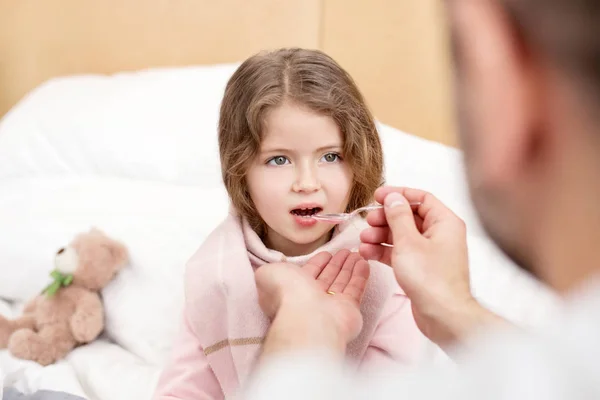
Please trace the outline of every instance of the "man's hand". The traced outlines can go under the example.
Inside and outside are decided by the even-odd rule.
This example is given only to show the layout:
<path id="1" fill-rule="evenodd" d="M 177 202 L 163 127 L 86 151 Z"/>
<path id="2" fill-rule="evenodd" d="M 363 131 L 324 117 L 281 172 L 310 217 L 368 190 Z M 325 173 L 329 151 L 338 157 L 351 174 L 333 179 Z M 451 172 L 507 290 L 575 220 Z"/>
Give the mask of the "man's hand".
<path id="1" fill-rule="evenodd" d="M 423 191 L 405 188 L 383 187 L 378 190 L 375 195 L 376 200 L 384 205 L 384 209 L 371 212 L 366 219 L 371 226 L 362 232 L 360 252 L 363 257 L 380 261 L 392 266 L 397 280 L 412 302 L 413 313 L 418 326 L 425 335 L 441 346 L 449 345 L 467 335 L 484 319 L 493 314 L 481 307 L 472 295 L 470 287 L 466 238 L 466 228 L 464 222 L 432 195 Z M 421 203 L 415 214 L 409 204 L 415 202 Z"/>
<path id="2" fill-rule="evenodd" d="M 356 253 L 352 253 L 347 250 L 342 250 L 332 256 L 328 253 L 321 253 L 312 258 L 304 267 L 300 268 L 294 265 L 282 263 L 264 265 L 256 271 L 255 276 L 260 305 L 266 315 L 274 320 L 263 350 L 263 357 L 273 352 L 320 348 L 324 347 L 343 354 L 347 343 L 355 338 L 362 328 L 362 318 L 359 307 L 368 281 L 370 269 L 367 262 Z"/>

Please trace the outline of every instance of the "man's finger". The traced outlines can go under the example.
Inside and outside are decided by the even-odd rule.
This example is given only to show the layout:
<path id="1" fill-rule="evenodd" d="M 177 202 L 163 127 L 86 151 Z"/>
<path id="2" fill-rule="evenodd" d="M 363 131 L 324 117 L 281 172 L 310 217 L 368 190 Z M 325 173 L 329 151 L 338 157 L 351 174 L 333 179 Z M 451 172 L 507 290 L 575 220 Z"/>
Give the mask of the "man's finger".
<path id="1" fill-rule="evenodd" d="M 339 293 L 343 291 L 348 284 L 352 276 L 355 265 L 362 259 L 358 253 L 354 252 L 349 255 L 345 261 L 343 266 L 339 273 L 331 285 L 328 290 L 335 293 Z"/>
<path id="2" fill-rule="evenodd" d="M 367 216 L 366 220 L 369 225 L 373 227 L 387 227 L 388 223 L 385 215 L 385 211 L 383 209 L 379 209 L 370 212 Z M 416 226 L 419 231 L 423 233 L 423 219 L 418 213 L 418 207 L 411 206 L 414 212 L 413 214 Z"/>
<path id="3" fill-rule="evenodd" d="M 385 197 L 384 202 L 384 208 L 387 222 L 395 241 L 394 245 L 400 240 L 407 238 L 420 236 L 420 233 L 417 229 L 412 210 L 406 198 L 396 192 L 392 192 Z"/>
<path id="4" fill-rule="evenodd" d="M 344 249 L 337 252 L 330 260 L 317 277 L 317 281 L 322 288 L 326 291 L 331 285 L 340 272 L 346 260 L 349 256 L 351 252 L 346 249 Z"/>
<path id="5" fill-rule="evenodd" d="M 360 303 L 362 299 L 370 273 L 370 268 L 368 262 L 364 260 L 358 261 L 354 267 L 351 279 L 346 287 L 343 291 L 344 294 L 348 296 L 357 303 Z"/>
<path id="6" fill-rule="evenodd" d="M 375 209 L 377 210 L 370 211 L 367 215 L 366 220 L 368 224 L 374 227 L 387 226 L 387 221 L 385 215 L 385 211 L 382 209 Z"/>
<path id="7" fill-rule="evenodd" d="M 426 197 L 431 194 L 422 190 L 410 188 L 402 187 L 388 186 L 384 186 L 377 189 L 375 193 L 375 199 L 378 203 L 383 204 L 385 198 L 391 193 L 397 193 L 401 195 L 407 199 L 409 203 L 423 203 L 426 201 Z"/>
<path id="8" fill-rule="evenodd" d="M 362 231 L 360 235 L 360 239 L 362 243 L 373 244 L 379 244 L 384 243 L 392 245 L 393 241 L 392 235 L 389 227 L 385 226 L 386 227 L 375 227 L 367 228 Z"/>
<path id="9" fill-rule="evenodd" d="M 401 195 L 410 203 L 421 203 L 417 210 L 416 208 L 416 213 L 423 220 L 422 227 L 418 230 L 424 233 L 433 227 L 432 226 L 449 218 L 458 218 L 453 212 L 436 197 L 430 193 L 422 190 L 411 188 L 386 186 L 378 189 L 375 193 L 375 199 L 382 204 L 387 196 L 392 193 L 397 193 Z M 374 223 L 382 223 L 380 220 L 375 220 Z M 380 225 L 374 224 L 375 227 Z"/>
<path id="10" fill-rule="evenodd" d="M 303 266 L 303 270 L 309 274 L 315 280 L 327 265 L 333 256 L 328 252 L 320 252 L 314 256 Z"/>
<path id="11" fill-rule="evenodd" d="M 364 259 L 369 260 L 373 260 L 381 262 L 385 264 L 390 265 L 391 259 L 391 247 L 386 247 L 381 245 L 375 244 L 368 244 L 362 243 L 359 248 L 359 253 Z"/>

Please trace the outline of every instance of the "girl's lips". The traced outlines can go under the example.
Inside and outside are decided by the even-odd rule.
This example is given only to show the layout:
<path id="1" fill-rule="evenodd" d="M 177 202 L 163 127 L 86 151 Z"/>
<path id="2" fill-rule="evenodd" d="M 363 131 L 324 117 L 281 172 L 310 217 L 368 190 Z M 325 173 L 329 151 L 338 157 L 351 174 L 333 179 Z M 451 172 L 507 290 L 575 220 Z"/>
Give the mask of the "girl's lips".
<path id="1" fill-rule="evenodd" d="M 297 215 L 295 214 L 291 214 L 297 224 L 303 227 L 310 227 L 314 226 L 317 222 L 317 220 L 313 219 L 310 215 L 306 216 Z"/>

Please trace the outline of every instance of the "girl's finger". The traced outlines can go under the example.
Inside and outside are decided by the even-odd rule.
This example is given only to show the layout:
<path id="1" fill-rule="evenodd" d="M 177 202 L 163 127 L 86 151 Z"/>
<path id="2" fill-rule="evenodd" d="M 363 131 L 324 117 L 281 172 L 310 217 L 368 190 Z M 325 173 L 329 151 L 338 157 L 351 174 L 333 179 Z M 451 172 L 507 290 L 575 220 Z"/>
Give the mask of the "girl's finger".
<path id="1" fill-rule="evenodd" d="M 327 265 L 333 256 L 328 252 L 322 252 L 317 254 L 313 257 L 303 266 L 303 270 L 310 276 L 315 280 Z"/>
<path id="2" fill-rule="evenodd" d="M 362 298 L 366 288 L 366 285 L 370 275 L 370 268 L 368 262 L 364 260 L 359 260 L 355 265 L 353 270 L 352 275 L 348 284 L 342 293 L 346 295 L 358 304 L 362 301 Z"/>
<path id="3" fill-rule="evenodd" d="M 342 268 L 346 260 L 350 254 L 349 250 L 344 249 L 337 252 L 330 260 L 317 277 L 317 281 L 323 290 L 327 290 L 332 284 Z"/>
<path id="4" fill-rule="evenodd" d="M 348 284 L 352 276 L 353 270 L 355 266 L 358 261 L 362 260 L 359 254 L 354 252 L 349 255 L 345 261 L 341 269 L 331 285 L 328 290 L 334 293 L 342 293 Z"/>

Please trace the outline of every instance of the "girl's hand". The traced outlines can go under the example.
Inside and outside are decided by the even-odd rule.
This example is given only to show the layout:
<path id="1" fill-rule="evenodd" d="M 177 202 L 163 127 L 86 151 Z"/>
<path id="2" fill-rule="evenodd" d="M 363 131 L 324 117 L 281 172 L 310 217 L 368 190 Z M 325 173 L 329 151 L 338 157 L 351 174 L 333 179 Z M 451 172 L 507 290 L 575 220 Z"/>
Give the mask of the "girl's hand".
<path id="1" fill-rule="evenodd" d="M 326 293 L 332 295 L 339 295 L 359 305 L 365 290 L 370 271 L 368 264 L 358 253 L 354 253 L 344 249 L 339 251 L 333 256 L 326 252 L 321 253 L 312 258 L 303 268 L 304 271 L 316 280 L 320 288 Z"/>
<path id="2" fill-rule="evenodd" d="M 323 340 L 333 341 L 345 349 L 346 344 L 357 336 L 362 328 L 362 317 L 360 311 L 360 303 L 366 287 L 370 271 L 368 263 L 357 254 L 346 250 L 341 250 L 333 256 L 326 252 L 316 255 L 301 268 L 288 263 L 267 264 L 257 270 L 255 276 L 259 297 L 259 303 L 266 315 L 275 320 L 274 326 L 286 326 L 287 335 L 296 334 L 303 337 L 298 340 L 307 346 L 319 346 Z M 276 339 L 270 338 L 270 342 L 281 343 Z M 295 342 L 288 337 L 289 344 Z M 309 334 L 312 330 L 316 331 L 314 335 Z"/>

